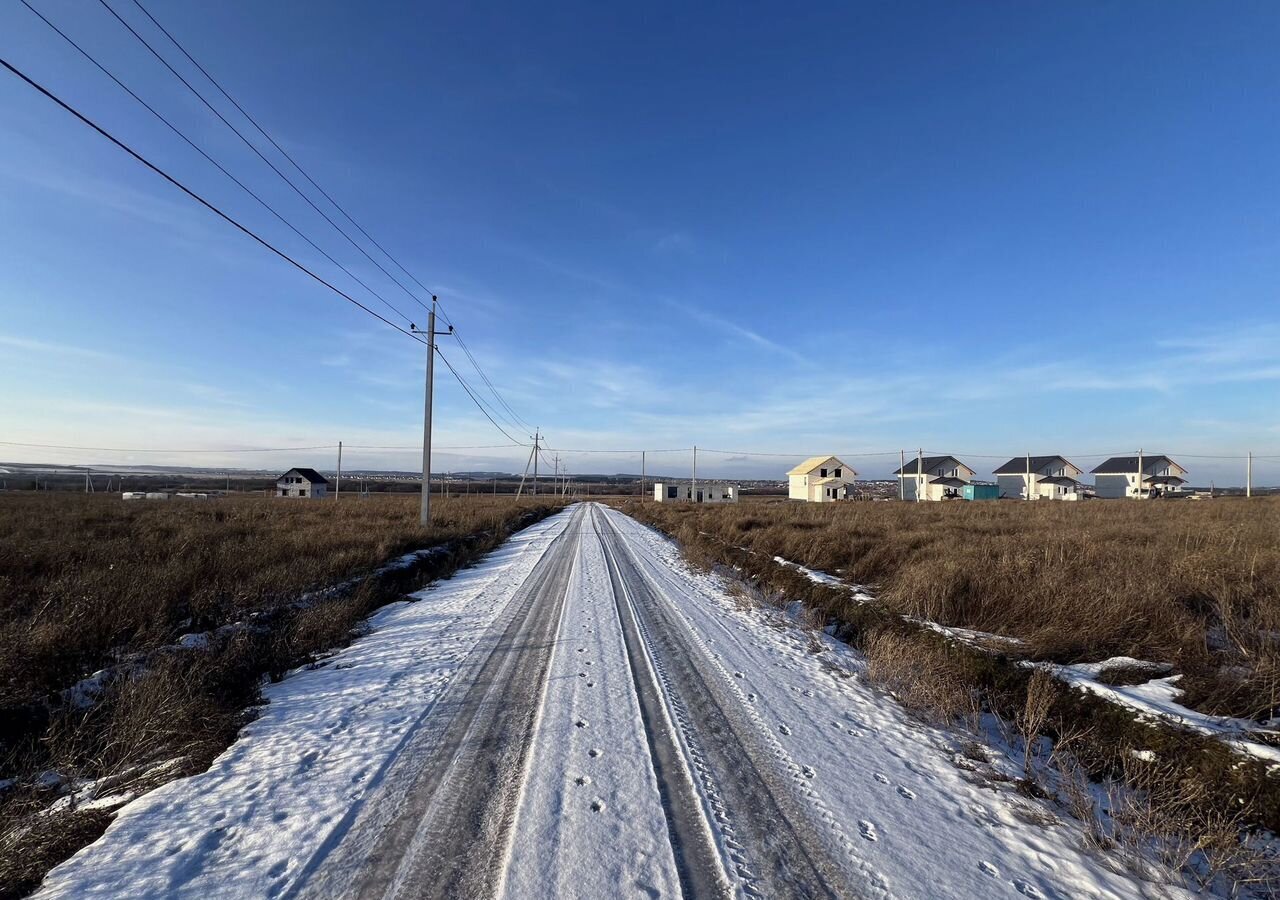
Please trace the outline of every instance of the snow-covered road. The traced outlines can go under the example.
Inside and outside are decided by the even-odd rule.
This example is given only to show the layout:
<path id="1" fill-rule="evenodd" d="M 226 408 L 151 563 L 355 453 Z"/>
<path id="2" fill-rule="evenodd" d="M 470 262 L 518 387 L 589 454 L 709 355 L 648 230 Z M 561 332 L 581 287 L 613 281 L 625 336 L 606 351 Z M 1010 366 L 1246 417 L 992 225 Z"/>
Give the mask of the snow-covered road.
<path id="1" fill-rule="evenodd" d="M 691 571 L 672 542 L 630 518 L 596 504 L 580 504 L 517 535 L 480 564 L 378 613 L 367 635 L 324 662 L 268 687 L 264 712 L 206 773 L 171 783 L 126 806 L 102 838 L 50 873 L 41 897 L 502 897 L 510 899 L 625 897 L 958 897 L 1127 898 L 1159 894 L 1083 850 L 1080 832 L 959 755 L 954 736 L 918 724 L 861 678 L 863 663 L 849 648 L 798 627 L 781 614 L 734 602 L 721 578 Z"/>

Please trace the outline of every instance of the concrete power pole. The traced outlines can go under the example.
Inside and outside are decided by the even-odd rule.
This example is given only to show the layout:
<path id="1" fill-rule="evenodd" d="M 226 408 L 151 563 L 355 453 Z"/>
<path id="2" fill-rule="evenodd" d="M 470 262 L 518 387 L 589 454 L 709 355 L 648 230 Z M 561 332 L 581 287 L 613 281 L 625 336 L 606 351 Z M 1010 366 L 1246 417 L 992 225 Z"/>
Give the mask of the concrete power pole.
<path id="1" fill-rule="evenodd" d="M 340 440 L 338 447 L 337 467 L 335 481 L 334 499 L 337 500 L 340 488 L 342 469 L 342 454 L 343 444 Z"/>
<path id="2" fill-rule="evenodd" d="M 435 351 L 434 340 L 437 333 L 435 328 L 436 314 L 436 298 L 434 294 L 428 318 L 428 327 L 425 332 L 410 323 L 412 332 L 426 335 L 427 353 L 424 410 L 424 432 L 422 462 L 420 524 L 426 526 L 430 521 L 430 477 L 434 359 Z M 453 329 L 451 324 L 447 333 L 452 333 Z"/>
<path id="3" fill-rule="evenodd" d="M 900 468 L 898 474 L 899 474 L 900 494 L 900 501 L 905 500 L 905 451 L 900 449 Z"/>
<path id="4" fill-rule="evenodd" d="M 1252 454 L 1250 450 L 1247 455 L 1246 474 L 1246 498 L 1251 498 L 1252 478 Z"/>
<path id="5" fill-rule="evenodd" d="M 1031 492 L 1031 456 L 1028 450 L 1026 457 L 1026 475 L 1025 498 L 1028 501 L 1032 499 Z"/>
<path id="6" fill-rule="evenodd" d="M 694 444 L 692 458 L 692 476 L 691 493 L 690 498 L 693 502 L 697 502 L 696 493 L 697 495 L 697 448 Z"/>
<path id="7" fill-rule="evenodd" d="M 534 468 L 532 492 L 533 496 L 536 496 L 538 492 L 538 475 L 540 450 L 539 449 L 540 433 L 535 429 L 533 456 L 533 464 Z"/>
<path id="8" fill-rule="evenodd" d="M 923 470 L 923 452 L 922 448 L 918 448 L 918 464 L 916 484 L 916 491 L 915 502 L 921 502 L 922 500 Z"/>
<path id="9" fill-rule="evenodd" d="M 1137 458 L 1137 491 L 1135 495 L 1137 499 L 1143 499 L 1142 489 L 1143 481 L 1143 467 L 1142 463 L 1143 457 L 1143 451 L 1139 447 Z"/>
<path id="10" fill-rule="evenodd" d="M 645 451 L 642 451 L 642 483 L 641 496 L 640 498 L 642 502 L 646 499 L 646 456 Z"/>

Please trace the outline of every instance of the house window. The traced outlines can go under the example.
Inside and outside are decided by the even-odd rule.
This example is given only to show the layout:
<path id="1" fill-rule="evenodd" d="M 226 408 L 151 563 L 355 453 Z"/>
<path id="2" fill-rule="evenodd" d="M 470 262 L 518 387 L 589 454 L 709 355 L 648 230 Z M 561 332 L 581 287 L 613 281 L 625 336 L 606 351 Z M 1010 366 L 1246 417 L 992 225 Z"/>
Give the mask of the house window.
<path id="1" fill-rule="evenodd" d="M 678 487 L 667 487 L 667 499 L 678 499 Z"/>
<path id="2" fill-rule="evenodd" d="M 827 477 L 827 469 L 825 468 L 821 468 L 820 471 L 820 477 L 823 478 Z"/>
<path id="3" fill-rule="evenodd" d="M 834 477 L 842 477 L 842 472 L 841 468 L 836 468 L 834 471 Z"/>

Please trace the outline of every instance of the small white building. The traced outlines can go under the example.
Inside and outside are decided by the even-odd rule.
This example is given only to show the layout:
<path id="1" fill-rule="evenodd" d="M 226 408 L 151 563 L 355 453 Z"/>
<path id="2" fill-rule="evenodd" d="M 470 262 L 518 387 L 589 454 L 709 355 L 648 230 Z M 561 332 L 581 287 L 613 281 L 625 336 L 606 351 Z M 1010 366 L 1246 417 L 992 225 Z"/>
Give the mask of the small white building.
<path id="1" fill-rule="evenodd" d="M 1095 476 L 1095 496 L 1100 499 L 1117 498 L 1150 499 L 1167 494 L 1182 494 L 1187 470 L 1166 456 L 1162 455 L 1142 455 L 1140 456 L 1112 457 L 1091 471 Z"/>
<path id="2" fill-rule="evenodd" d="M 293 468 L 278 478 L 276 483 L 277 497 L 295 497 L 315 499 L 326 497 L 328 481 L 312 468 Z"/>
<path id="3" fill-rule="evenodd" d="M 965 486 L 972 482 L 975 471 L 953 456 L 932 456 L 918 458 L 907 463 L 895 473 L 900 480 L 900 495 L 902 499 L 912 501 L 917 499 L 931 501 L 954 499 L 963 499 Z"/>
<path id="4" fill-rule="evenodd" d="M 739 498 L 739 489 L 737 485 L 710 482 L 706 483 L 699 482 L 695 490 L 692 484 L 677 484 L 658 482 L 654 483 L 654 500 L 658 502 L 671 502 L 684 501 L 716 503 L 737 503 Z"/>
<path id="5" fill-rule="evenodd" d="M 1025 456 L 1013 458 L 994 470 L 1000 490 L 1000 497 L 1037 500 L 1042 499 L 1075 501 L 1083 498 L 1083 486 L 1076 479 L 1084 472 L 1062 456 Z"/>
<path id="6" fill-rule="evenodd" d="M 847 499 L 858 473 L 835 456 L 815 456 L 806 460 L 787 472 L 789 483 L 788 499 L 812 502 L 831 502 Z"/>

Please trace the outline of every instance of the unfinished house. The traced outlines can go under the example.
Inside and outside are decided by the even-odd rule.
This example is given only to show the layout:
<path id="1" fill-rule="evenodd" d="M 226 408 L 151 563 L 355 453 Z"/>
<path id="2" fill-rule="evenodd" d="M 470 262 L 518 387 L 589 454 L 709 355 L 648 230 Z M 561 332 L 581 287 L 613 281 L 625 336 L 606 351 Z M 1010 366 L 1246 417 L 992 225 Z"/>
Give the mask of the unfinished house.
<path id="1" fill-rule="evenodd" d="M 318 499 L 325 497 L 327 493 L 328 481 L 312 468 L 293 468 L 278 478 L 276 484 L 276 496 Z"/>
<path id="2" fill-rule="evenodd" d="M 676 502 L 680 501 L 702 503 L 737 503 L 739 498 L 739 490 L 737 485 L 718 483 L 698 483 L 696 487 L 691 483 L 677 483 L 655 482 L 654 487 L 654 500 L 658 502 Z"/>

